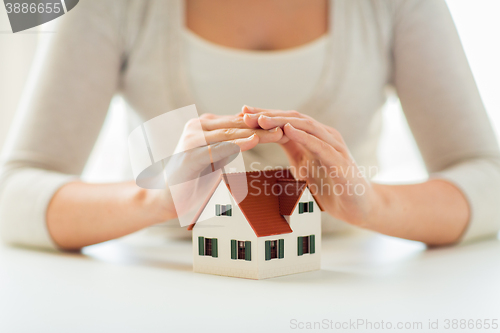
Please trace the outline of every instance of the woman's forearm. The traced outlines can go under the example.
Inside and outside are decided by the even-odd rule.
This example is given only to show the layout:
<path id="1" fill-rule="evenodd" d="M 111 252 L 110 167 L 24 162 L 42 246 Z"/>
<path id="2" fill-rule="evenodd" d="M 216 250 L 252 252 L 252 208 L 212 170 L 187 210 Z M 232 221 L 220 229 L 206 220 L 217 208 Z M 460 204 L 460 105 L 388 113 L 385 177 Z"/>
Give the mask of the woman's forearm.
<path id="1" fill-rule="evenodd" d="M 373 212 L 363 227 L 392 236 L 424 242 L 429 245 L 443 245 L 455 243 L 466 229 L 470 214 L 468 202 L 461 191 L 449 182 L 437 179 L 433 179 L 421 184 L 405 185 L 390 185 L 372 184 L 378 199 Z"/>
<path id="2" fill-rule="evenodd" d="M 53 197 L 47 211 L 47 224 L 50 235 L 56 244 L 62 249 L 75 249 L 120 237 L 139 230 L 145 227 L 168 220 L 174 217 L 167 208 L 166 197 L 160 190 L 149 190 L 141 189 L 132 182 L 112 184 L 91 184 L 80 182 L 74 182 L 63 186 Z"/>

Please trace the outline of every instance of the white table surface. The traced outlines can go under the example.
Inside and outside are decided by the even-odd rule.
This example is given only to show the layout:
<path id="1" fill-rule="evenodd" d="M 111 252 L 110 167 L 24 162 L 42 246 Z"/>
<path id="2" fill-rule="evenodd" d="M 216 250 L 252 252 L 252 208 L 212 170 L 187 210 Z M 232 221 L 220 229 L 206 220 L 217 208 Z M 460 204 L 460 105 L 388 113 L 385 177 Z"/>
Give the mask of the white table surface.
<path id="1" fill-rule="evenodd" d="M 295 328 L 294 324 L 332 320 L 333 324 L 361 320 L 393 324 L 422 321 L 424 329 L 418 332 L 472 332 L 476 330 L 444 330 L 445 319 L 500 319 L 500 241 L 496 239 L 455 247 L 426 250 L 422 244 L 373 234 L 368 232 L 323 238 L 322 270 L 258 281 L 193 273 L 191 269 L 192 255 L 190 242 L 166 240 L 158 236 L 149 238 L 139 235 L 86 248 L 82 253 L 55 253 L 0 246 L 0 332 L 263 332 L 312 331 Z M 439 330 L 427 330 L 429 320 L 439 320 Z M 367 331 L 360 325 L 357 330 L 322 329 L 322 331 Z"/>

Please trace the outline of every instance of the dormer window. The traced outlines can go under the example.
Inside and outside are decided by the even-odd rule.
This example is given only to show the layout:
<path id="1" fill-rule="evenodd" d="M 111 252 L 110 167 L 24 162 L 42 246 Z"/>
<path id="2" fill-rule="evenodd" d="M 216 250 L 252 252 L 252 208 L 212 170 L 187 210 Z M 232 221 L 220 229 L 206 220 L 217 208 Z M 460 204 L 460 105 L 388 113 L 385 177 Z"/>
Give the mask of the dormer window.
<path id="1" fill-rule="evenodd" d="M 313 212 L 313 208 L 314 206 L 313 201 L 308 201 L 310 202 L 299 202 L 299 214 L 308 213 L 308 212 L 311 213 Z"/>
<path id="2" fill-rule="evenodd" d="M 216 211 L 216 216 L 232 216 L 232 209 L 231 204 L 224 205 L 218 204 L 217 203 L 215 207 Z"/>

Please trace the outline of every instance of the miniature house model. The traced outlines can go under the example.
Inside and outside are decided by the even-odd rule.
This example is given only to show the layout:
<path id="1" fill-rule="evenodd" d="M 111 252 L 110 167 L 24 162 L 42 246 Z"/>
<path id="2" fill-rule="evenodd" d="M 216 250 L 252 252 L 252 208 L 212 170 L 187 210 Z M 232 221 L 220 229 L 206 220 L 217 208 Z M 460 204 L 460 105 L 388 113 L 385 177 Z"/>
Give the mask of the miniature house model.
<path id="1" fill-rule="evenodd" d="M 256 279 L 261 279 L 320 269 L 321 227 L 321 212 L 305 181 L 296 181 L 287 169 L 249 172 L 245 174 L 224 174 L 207 200 L 194 223 L 189 226 L 193 236 L 193 267 L 195 272 Z M 248 192 L 244 199 L 238 204 L 232 195 L 247 188 Z"/>

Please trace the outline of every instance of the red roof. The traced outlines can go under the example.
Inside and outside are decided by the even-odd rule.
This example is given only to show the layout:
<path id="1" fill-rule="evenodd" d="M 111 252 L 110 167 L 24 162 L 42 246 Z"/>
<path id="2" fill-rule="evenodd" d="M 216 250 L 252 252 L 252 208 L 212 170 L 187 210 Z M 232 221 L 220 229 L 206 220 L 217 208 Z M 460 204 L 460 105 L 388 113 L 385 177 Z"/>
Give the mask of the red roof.
<path id="1" fill-rule="evenodd" d="M 283 194 L 279 196 L 279 207 L 281 215 L 291 215 L 297 204 L 299 199 L 306 187 L 306 181 L 298 181 L 292 178 L 293 179 L 276 179 L 281 188 Z"/>
<path id="2" fill-rule="evenodd" d="M 279 169 L 277 170 L 255 171 L 245 173 L 246 177 L 242 177 L 242 173 L 231 173 L 223 175 L 224 181 L 230 191 L 234 197 L 244 196 L 247 187 L 249 191 L 245 197 L 238 205 L 257 236 L 260 237 L 283 234 L 293 232 L 283 215 L 291 215 L 297 204 L 299 199 L 306 187 L 306 181 L 296 181 L 288 169 Z M 187 228 L 191 231 L 196 221 Z"/>

